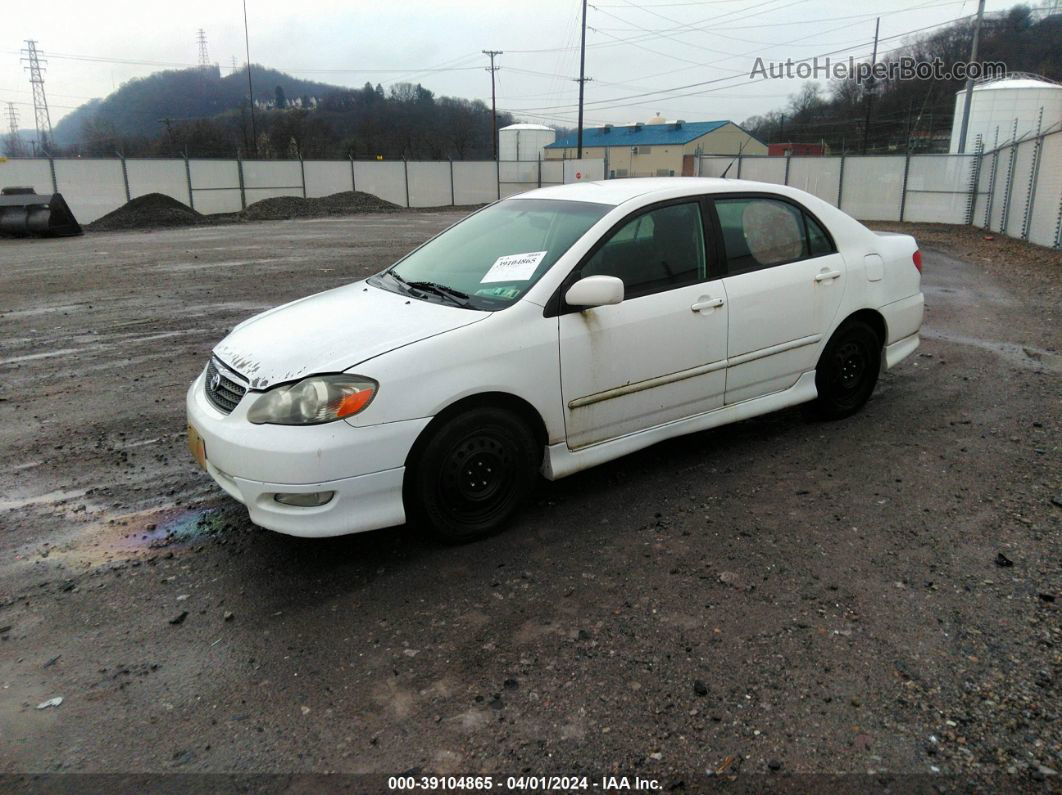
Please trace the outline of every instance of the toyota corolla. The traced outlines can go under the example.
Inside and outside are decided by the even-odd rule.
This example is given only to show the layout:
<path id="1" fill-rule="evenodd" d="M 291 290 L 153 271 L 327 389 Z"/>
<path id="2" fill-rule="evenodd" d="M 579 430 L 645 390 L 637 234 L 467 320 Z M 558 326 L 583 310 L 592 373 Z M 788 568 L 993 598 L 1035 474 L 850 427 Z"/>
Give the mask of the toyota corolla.
<path id="1" fill-rule="evenodd" d="M 847 417 L 865 405 L 881 369 L 894 366 L 917 349 L 923 313 L 920 254 L 912 236 L 875 233 L 827 203 L 795 188 L 735 180 L 667 178 L 610 180 L 540 189 L 491 204 L 437 235 L 385 270 L 369 278 L 267 311 L 238 325 L 218 346 L 187 394 L 189 444 L 197 461 L 262 527 L 298 536 L 330 536 L 392 526 L 413 519 L 446 540 L 467 540 L 500 530 L 512 519 L 540 476 L 554 480 L 664 440 L 799 404 L 826 420 Z"/>

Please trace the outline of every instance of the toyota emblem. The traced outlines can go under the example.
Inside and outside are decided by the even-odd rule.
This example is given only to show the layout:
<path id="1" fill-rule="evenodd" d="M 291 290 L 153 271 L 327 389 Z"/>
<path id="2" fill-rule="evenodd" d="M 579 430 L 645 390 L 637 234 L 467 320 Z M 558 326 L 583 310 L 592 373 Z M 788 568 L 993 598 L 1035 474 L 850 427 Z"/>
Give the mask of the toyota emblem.
<path id="1" fill-rule="evenodd" d="M 216 391 L 220 385 L 221 381 L 221 377 L 220 373 L 215 372 L 212 376 L 210 380 L 210 387 L 211 391 Z"/>

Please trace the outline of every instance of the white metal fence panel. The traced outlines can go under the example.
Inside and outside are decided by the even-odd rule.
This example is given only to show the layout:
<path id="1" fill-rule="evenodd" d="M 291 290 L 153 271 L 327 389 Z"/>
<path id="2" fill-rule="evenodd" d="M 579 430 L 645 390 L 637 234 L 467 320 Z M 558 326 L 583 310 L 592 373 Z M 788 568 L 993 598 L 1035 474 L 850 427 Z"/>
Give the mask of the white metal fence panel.
<path id="1" fill-rule="evenodd" d="M 564 180 L 564 170 L 563 161 L 559 160 L 545 160 L 541 162 L 541 184 L 544 186 L 562 184 Z"/>
<path id="2" fill-rule="evenodd" d="M 189 161 L 195 208 L 200 213 L 209 214 L 241 211 L 242 206 L 237 163 L 231 160 L 193 160 Z"/>
<path id="3" fill-rule="evenodd" d="M 990 183 L 989 190 L 991 194 L 988 210 L 986 227 L 989 231 L 1000 232 L 1004 212 L 1006 193 L 1006 187 L 1011 169 L 1012 155 L 1012 149 L 1009 147 L 1001 150 L 997 150 L 997 154 L 993 178 Z"/>
<path id="4" fill-rule="evenodd" d="M 534 161 L 500 161 L 498 165 L 498 175 L 500 195 L 505 197 L 522 193 L 537 187 L 539 178 L 538 163 Z"/>
<path id="5" fill-rule="evenodd" d="M 451 179 L 451 166 L 449 162 L 409 162 L 408 166 L 410 207 L 437 207 L 452 204 Z"/>
<path id="6" fill-rule="evenodd" d="M 307 198 L 317 198 L 353 190 L 353 171 L 351 161 L 304 161 Z"/>
<path id="7" fill-rule="evenodd" d="M 496 164 L 492 162 L 463 161 L 454 163 L 454 187 L 455 201 L 457 205 L 470 205 L 488 203 L 498 199 L 498 193 Z"/>
<path id="8" fill-rule="evenodd" d="M 1018 145 L 1014 168 L 1009 193 L 1009 206 L 1007 212 L 1005 234 L 1014 237 L 1021 237 L 1025 227 L 1026 213 L 1030 196 L 1029 187 L 1033 176 L 1032 172 L 1036 147 L 1036 140 L 1027 140 Z"/>
<path id="9" fill-rule="evenodd" d="M 604 159 L 584 159 L 578 160 L 564 160 L 564 183 L 583 181 L 595 181 L 604 179 Z"/>
<path id="10" fill-rule="evenodd" d="M 1060 244 L 1059 234 L 1062 227 L 1062 133 L 1044 137 L 1038 170 L 1038 176 L 1030 218 L 1028 238 L 1031 242 L 1046 246 L 1056 246 Z"/>
<path id="11" fill-rule="evenodd" d="M 242 164 L 246 204 L 249 205 L 266 198 L 303 195 L 302 174 L 299 161 L 277 161 L 245 160 Z"/>
<path id="12" fill-rule="evenodd" d="M 49 194 L 53 192 L 52 176 L 48 161 L 39 159 L 12 159 L 0 163 L 0 187 L 32 187 L 38 194 Z"/>
<path id="13" fill-rule="evenodd" d="M 956 155 L 914 155 L 910 159 L 906 188 L 905 210 L 903 220 L 958 224 L 964 224 L 969 207 L 969 194 L 976 155 Z"/>
<path id="14" fill-rule="evenodd" d="M 732 156 L 701 156 L 699 160 L 699 176 L 706 177 L 721 177 L 723 173 L 736 159 Z"/>
<path id="15" fill-rule="evenodd" d="M 172 197 L 187 205 L 190 201 L 185 163 L 183 159 L 137 160 L 126 160 L 130 194 L 134 198 L 151 193 L 158 193 Z"/>
<path id="16" fill-rule="evenodd" d="M 982 228 L 987 227 L 987 217 L 991 196 L 991 185 L 993 171 L 997 156 L 995 152 L 983 156 L 981 160 L 973 212 L 972 223 Z"/>
<path id="17" fill-rule="evenodd" d="M 55 159 L 56 183 L 64 187 L 61 192 L 80 224 L 90 223 L 126 202 L 125 186 L 120 159 Z"/>
<path id="18" fill-rule="evenodd" d="M 786 179 L 786 157 L 742 157 L 739 162 L 740 167 L 739 174 L 737 164 L 731 169 L 730 176 L 738 176 L 743 179 L 779 184 L 784 184 Z"/>
<path id="19" fill-rule="evenodd" d="M 366 161 L 355 162 L 355 182 L 358 190 L 373 194 L 385 200 L 401 206 L 407 206 L 405 167 L 404 162 Z"/>
<path id="20" fill-rule="evenodd" d="M 790 157 L 788 185 L 803 190 L 833 205 L 837 204 L 840 172 L 840 158 L 828 157 Z"/>
<path id="21" fill-rule="evenodd" d="M 840 209 L 860 220 L 899 220 L 905 156 L 849 156 L 845 158 L 842 195 Z"/>

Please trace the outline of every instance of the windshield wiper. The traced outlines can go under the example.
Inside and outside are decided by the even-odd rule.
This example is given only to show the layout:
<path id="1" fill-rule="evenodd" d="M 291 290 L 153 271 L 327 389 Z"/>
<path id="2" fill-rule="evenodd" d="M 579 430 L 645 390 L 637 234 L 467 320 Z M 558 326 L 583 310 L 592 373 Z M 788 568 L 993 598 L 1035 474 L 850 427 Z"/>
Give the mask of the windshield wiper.
<path id="1" fill-rule="evenodd" d="M 433 293 L 449 300 L 453 303 L 462 307 L 468 306 L 470 299 L 469 295 L 460 291 L 434 282 L 426 281 L 407 281 L 392 272 L 391 276 L 394 276 L 407 286 L 416 289 Z"/>

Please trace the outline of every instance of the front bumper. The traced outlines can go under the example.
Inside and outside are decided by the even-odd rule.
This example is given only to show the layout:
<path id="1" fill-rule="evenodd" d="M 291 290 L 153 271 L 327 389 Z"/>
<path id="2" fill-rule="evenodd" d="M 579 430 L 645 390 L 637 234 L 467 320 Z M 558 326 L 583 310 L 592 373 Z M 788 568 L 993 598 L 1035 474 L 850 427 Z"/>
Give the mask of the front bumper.
<path id="1" fill-rule="evenodd" d="M 245 418 L 252 396 L 241 401 L 230 415 L 221 413 L 206 400 L 202 374 L 189 388 L 186 398 L 187 420 L 205 442 L 206 470 L 227 493 L 247 507 L 251 520 L 261 527 L 292 535 L 310 537 L 342 535 L 401 524 L 405 521 L 402 491 L 405 461 L 416 439 L 430 418 L 358 427 L 342 421 L 312 426 L 254 425 Z M 334 491 L 332 499 L 322 506 L 298 507 L 278 503 L 274 498 L 277 493 L 299 493 Z"/>

